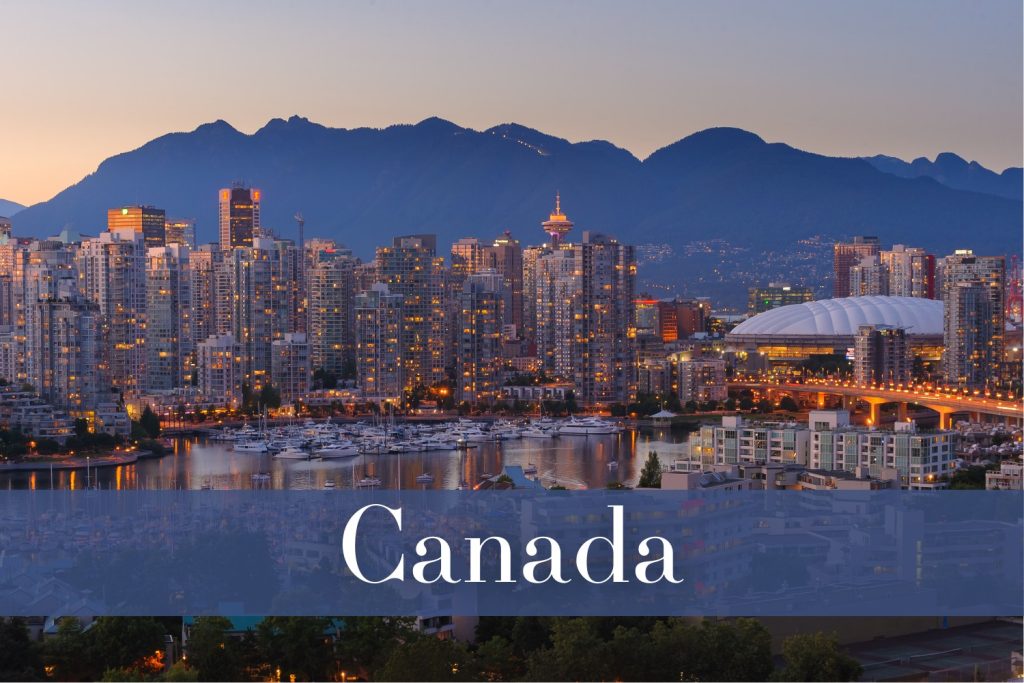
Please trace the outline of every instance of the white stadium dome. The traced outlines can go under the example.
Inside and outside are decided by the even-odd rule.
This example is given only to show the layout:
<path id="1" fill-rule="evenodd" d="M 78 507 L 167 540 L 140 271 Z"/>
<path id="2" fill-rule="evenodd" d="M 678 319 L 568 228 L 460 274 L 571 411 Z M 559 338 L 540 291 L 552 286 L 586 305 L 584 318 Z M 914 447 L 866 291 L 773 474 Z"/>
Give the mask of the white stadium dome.
<path id="1" fill-rule="evenodd" d="M 943 335 L 943 302 L 936 300 L 912 297 L 864 296 L 815 301 L 776 308 L 754 316 L 737 326 L 727 335 L 727 339 L 738 342 L 760 340 L 767 338 L 833 337 L 848 338 L 856 335 L 860 325 L 903 327 L 908 335 L 939 336 Z"/>

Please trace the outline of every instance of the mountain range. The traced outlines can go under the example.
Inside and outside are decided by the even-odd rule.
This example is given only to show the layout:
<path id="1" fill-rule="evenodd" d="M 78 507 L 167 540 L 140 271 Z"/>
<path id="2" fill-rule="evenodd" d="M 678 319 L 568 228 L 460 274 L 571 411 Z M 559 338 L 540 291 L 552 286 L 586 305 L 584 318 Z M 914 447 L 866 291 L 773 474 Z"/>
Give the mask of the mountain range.
<path id="1" fill-rule="evenodd" d="M 127 204 L 148 204 L 165 208 L 169 216 L 195 217 L 200 241 L 214 241 L 217 233 L 217 190 L 239 180 L 262 189 L 262 221 L 283 236 L 294 236 L 294 212 L 305 214 L 307 236 L 331 236 L 365 257 L 396 234 L 436 232 L 442 246 L 467 235 L 490 239 L 508 228 L 527 245 L 545 239 L 539 224 L 553 208 L 555 192 L 561 192 L 562 208 L 577 225 L 569 239 L 580 239 L 582 229 L 606 232 L 627 243 L 668 245 L 668 255 L 655 272 L 684 282 L 688 276 L 682 256 L 694 243 L 719 240 L 751 250 L 746 259 L 755 271 L 767 250 L 777 250 L 807 239 L 829 240 L 859 234 L 877 234 L 883 242 L 923 246 L 941 255 L 966 246 L 985 253 L 1017 253 L 1021 246 L 1020 168 L 997 174 L 951 155 L 907 163 L 891 157 L 843 158 L 814 154 L 734 128 L 713 128 L 690 135 L 642 159 L 604 140 L 575 143 L 512 123 L 477 131 L 437 118 L 379 129 L 335 129 L 296 116 L 272 120 L 254 134 L 245 134 L 220 120 L 187 132 L 169 134 L 102 162 L 97 170 L 49 200 L 18 211 L 13 220 L 16 234 L 47 236 L 67 227 L 88 234 L 103 230 L 107 208 Z"/>
<path id="2" fill-rule="evenodd" d="M 0 216 L 9 217 L 13 216 L 13 215 L 26 207 L 18 203 L 0 198 Z"/>

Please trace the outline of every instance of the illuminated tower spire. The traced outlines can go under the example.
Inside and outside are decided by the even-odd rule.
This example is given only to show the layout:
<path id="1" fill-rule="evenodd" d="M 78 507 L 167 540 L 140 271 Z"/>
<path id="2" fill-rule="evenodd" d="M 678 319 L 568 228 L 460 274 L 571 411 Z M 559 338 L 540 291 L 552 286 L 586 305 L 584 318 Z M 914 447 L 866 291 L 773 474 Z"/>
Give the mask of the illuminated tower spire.
<path id="1" fill-rule="evenodd" d="M 548 220 L 542 223 L 543 229 L 547 232 L 551 239 L 553 245 L 557 245 L 568 232 L 572 229 L 574 225 L 561 210 L 560 205 L 560 193 L 556 193 L 556 205 L 553 213 L 551 213 Z"/>

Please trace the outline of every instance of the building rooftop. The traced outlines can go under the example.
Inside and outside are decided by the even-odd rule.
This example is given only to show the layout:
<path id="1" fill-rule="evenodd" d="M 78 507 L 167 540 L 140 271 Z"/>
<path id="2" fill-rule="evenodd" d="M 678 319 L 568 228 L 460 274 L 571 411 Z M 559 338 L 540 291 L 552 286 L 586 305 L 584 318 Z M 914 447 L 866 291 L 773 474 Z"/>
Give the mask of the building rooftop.
<path id="1" fill-rule="evenodd" d="M 941 335 L 943 331 L 943 305 L 941 301 L 912 297 L 866 296 L 823 300 L 779 307 L 754 316 L 740 324 L 728 334 L 727 339 L 733 340 L 758 336 L 854 336 L 861 325 L 902 327 L 911 335 Z"/>

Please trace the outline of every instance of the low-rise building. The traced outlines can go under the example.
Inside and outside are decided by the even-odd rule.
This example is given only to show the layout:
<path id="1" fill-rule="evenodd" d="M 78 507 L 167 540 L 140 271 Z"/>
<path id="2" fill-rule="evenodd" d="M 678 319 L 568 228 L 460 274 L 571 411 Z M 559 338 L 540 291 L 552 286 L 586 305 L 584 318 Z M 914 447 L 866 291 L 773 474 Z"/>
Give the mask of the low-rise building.
<path id="1" fill-rule="evenodd" d="M 993 490 L 1024 490 L 1024 464 L 1019 461 L 1005 461 L 1000 464 L 999 470 L 994 470 L 986 472 L 986 489 Z"/>

